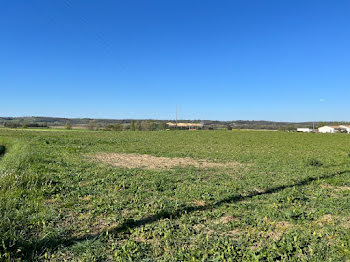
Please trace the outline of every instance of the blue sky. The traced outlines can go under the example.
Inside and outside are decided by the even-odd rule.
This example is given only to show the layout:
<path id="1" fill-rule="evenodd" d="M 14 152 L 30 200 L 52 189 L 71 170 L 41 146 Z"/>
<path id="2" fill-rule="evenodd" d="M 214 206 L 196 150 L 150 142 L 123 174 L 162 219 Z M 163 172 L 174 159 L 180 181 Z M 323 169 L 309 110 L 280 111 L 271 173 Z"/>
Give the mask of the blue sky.
<path id="1" fill-rule="evenodd" d="M 142 0 L 138 1 L 46 0 L 0 0 L 0 116 L 43 116 L 117 118 L 142 118 L 175 119 L 175 106 L 179 106 L 179 117 L 183 119 L 204 119 L 235 120 L 240 119 L 289 121 L 350 120 L 350 1 L 264 0 L 218 0 Z"/>

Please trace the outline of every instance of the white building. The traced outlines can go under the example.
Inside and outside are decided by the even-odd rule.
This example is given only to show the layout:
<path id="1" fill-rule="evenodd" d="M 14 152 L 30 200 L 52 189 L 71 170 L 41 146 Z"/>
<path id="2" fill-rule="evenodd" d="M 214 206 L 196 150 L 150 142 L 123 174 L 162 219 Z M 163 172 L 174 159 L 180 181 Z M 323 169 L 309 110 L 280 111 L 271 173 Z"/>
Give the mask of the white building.
<path id="1" fill-rule="evenodd" d="M 340 125 L 340 127 L 348 133 L 350 133 L 350 125 Z"/>
<path id="2" fill-rule="evenodd" d="M 313 132 L 313 129 L 309 128 L 297 128 L 297 132 L 304 132 L 308 133 Z"/>
<path id="3" fill-rule="evenodd" d="M 321 133 L 336 133 L 341 129 L 343 129 L 339 126 L 325 126 L 318 128 L 318 132 Z"/>

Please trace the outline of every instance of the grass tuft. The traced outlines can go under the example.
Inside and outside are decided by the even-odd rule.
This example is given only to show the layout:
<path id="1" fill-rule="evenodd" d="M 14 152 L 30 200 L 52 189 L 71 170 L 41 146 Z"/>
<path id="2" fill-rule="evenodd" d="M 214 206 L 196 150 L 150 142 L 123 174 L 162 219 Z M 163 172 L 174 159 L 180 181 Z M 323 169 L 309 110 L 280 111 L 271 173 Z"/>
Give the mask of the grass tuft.
<path id="1" fill-rule="evenodd" d="M 308 165 L 310 166 L 319 167 L 323 166 L 323 164 L 320 160 L 313 158 L 311 160 L 310 158 L 307 162 Z"/>

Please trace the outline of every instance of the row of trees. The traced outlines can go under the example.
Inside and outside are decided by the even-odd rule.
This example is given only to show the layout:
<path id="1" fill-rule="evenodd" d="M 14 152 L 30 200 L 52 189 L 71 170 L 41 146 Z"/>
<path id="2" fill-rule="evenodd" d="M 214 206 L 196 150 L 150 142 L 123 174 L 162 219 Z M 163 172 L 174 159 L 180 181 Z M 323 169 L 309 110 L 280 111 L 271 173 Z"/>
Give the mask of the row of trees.
<path id="1" fill-rule="evenodd" d="M 127 130 L 132 131 L 150 131 L 163 130 L 167 129 L 167 126 L 165 122 L 158 122 L 150 120 L 137 121 L 131 120 L 130 124 L 118 124 L 120 123 L 105 125 L 104 128 L 106 130 L 123 131 Z"/>
<path id="2" fill-rule="evenodd" d="M 4 125 L 4 127 L 11 128 L 48 128 L 48 127 L 47 123 L 25 123 L 9 122 L 5 122 Z"/>
<path id="3" fill-rule="evenodd" d="M 86 127 L 89 130 L 96 130 L 117 131 L 150 131 L 163 130 L 167 129 L 167 124 L 164 122 L 159 122 L 151 120 L 145 120 L 137 121 L 131 120 L 130 124 L 123 124 L 117 123 L 113 124 L 109 124 L 102 126 L 98 124 L 93 120 L 90 120 Z M 72 129 L 72 126 L 69 120 L 65 124 L 65 129 Z"/>

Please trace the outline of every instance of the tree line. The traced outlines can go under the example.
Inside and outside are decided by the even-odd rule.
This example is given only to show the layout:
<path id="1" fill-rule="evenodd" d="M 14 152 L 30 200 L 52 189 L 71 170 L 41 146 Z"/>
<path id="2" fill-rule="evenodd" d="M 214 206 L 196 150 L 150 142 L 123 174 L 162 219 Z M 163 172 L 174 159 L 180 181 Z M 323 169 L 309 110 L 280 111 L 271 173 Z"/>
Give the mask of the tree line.
<path id="1" fill-rule="evenodd" d="M 94 120 L 90 120 L 86 127 L 89 130 L 95 130 L 116 131 L 149 131 L 166 130 L 168 125 L 164 122 L 159 122 L 152 120 L 131 120 L 130 123 L 118 123 L 101 125 L 100 123 L 96 123 Z M 65 129 L 72 129 L 72 126 L 69 120 L 65 124 Z"/>
<path id="2" fill-rule="evenodd" d="M 46 123 L 25 123 L 9 122 L 5 122 L 3 125 L 8 128 L 48 128 L 48 124 Z"/>

